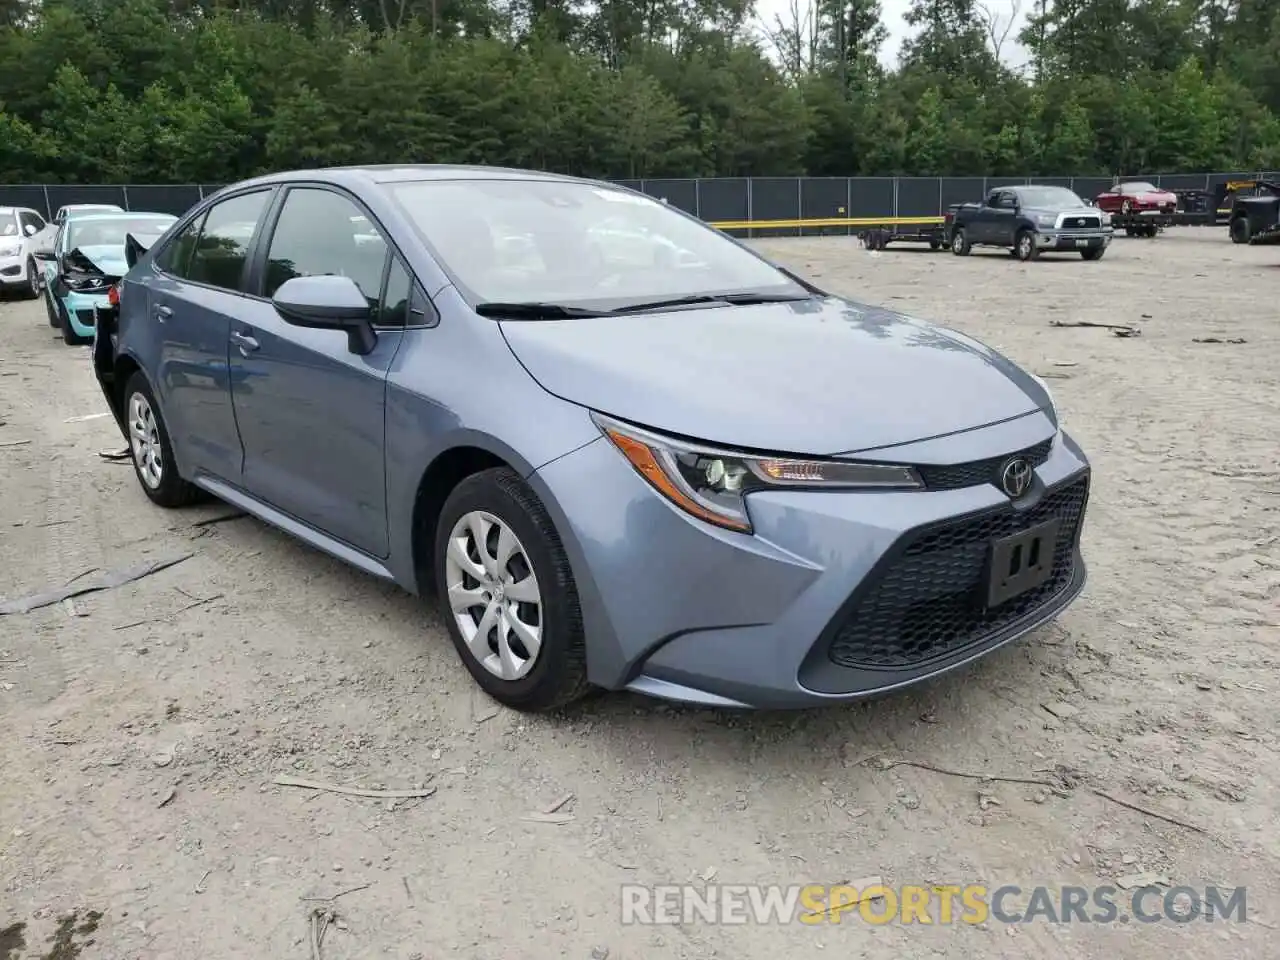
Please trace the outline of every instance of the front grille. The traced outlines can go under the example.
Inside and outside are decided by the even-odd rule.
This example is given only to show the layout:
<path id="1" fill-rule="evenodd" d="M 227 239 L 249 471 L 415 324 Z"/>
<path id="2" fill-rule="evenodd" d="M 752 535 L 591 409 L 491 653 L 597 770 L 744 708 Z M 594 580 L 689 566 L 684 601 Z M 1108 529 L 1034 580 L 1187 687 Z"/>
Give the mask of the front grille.
<path id="1" fill-rule="evenodd" d="M 1009 505 L 926 529 L 899 542 L 863 582 L 831 627 L 829 657 L 843 667 L 882 669 L 912 667 L 963 652 L 1036 611 L 1068 586 L 1073 576 L 1075 550 L 1088 493 L 1088 474 L 1044 496 L 1035 506 L 1020 512 Z M 988 548 L 992 541 L 1024 530 L 1055 517 L 1061 521 L 1051 576 L 1043 584 L 992 609 L 983 606 Z"/>
<path id="2" fill-rule="evenodd" d="M 917 470 L 927 489 L 936 490 L 956 489 L 989 483 L 997 484 L 1001 467 L 1013 456 L 1022 456 L 1029 460 L 1034 467 L 1038 467 L 1048 460 L 1052 444 L 1052 438 L 1029 448 L 1002 456 L 953 465 L 939 466 L 916 466 Z"/>
<path id="3" fill-rule="evenodd" d="M 1096 228 L 1100 227 L 1101 222 L 1099 218 L 1091 216 L 1064 217 L 1063 228 Z"/>

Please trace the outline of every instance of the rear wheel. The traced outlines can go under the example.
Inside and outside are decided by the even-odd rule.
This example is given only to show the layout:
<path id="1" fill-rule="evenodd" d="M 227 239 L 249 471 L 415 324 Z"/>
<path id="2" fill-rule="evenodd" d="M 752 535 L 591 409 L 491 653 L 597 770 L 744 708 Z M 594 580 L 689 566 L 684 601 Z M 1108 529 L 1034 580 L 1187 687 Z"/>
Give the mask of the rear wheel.
<path id="1" fill-rule="evenodd" d="M 153 392 L 145 377 L 139 372 L 135 372 L 126 383 L 124 394 L 127 433 L 135 472 L 145 494 L 157 505 L 168 508 L 186 506 L 200 498 L 200 489 L 178 476 L 169 435 Z"/>
<path id="2" fill-rule="evenodd" d="M 951 244 L 952 253 L 958 256 L 967 256 L 971 253 L 972 247 L 967 236 L 965 229 L 961 227 L 957 227 L 953 233 Z"/>
<path id="3" fill-rule="evenodd" d="M 518 474 L 507 468 L 495 468 L 467 477 L 448 496 L 439 518 L 433 554 L 437 592 L 450 637 L 471 676 L 492 698 L 513 709 L 531 712 L 549 711 L 577 699 L 588 691 L 584 629 L 576 586 L 563 545 L 546 509 Z"/>
<path id="4" fill-rule="evenodd" d="M 1016 257 L 1023 262 L 1036 259 L 1039 253 L 1033 232 L 1024 228 L 1016 235 L 1014 248 Z"/>
<path id="5" fill-rule="evenodd" d="M 1247 244 L 1250 239 L 1250 225 L 1248 219 L 1243 216 L 1238 216 L 1231 221 L 1229 231 L 1232 242 L 1238 244 Z"/>

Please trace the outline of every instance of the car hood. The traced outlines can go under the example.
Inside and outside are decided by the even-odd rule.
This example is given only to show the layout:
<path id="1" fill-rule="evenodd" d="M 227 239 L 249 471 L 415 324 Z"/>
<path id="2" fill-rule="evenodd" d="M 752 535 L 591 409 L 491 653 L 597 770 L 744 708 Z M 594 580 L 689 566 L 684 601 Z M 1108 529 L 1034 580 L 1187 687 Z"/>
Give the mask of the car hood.
<path id="1" fill-rule="evenodd" d="M 858 452 L 970 430 L 1053 406 L 1041 384 L 1002 356 L 966 336 L 882 309 L 831 297 L 794 302 L 549 321 L 503 321 L 499 324 L 515 356 L 547 391 L 569 401 L 650 428 L 708 442 L 761 451 L 814 455 Z"/>
<path id="2" fill-rule="evenodd" d="M 74 248 L 66 256 L 68 265 L 83 272 L 92 273 L 99 273 L 109 277 L 123 277 L 128 271 L 129 267 L 125 258 L 125 250 L 123 245 L 87 245 Z"/>

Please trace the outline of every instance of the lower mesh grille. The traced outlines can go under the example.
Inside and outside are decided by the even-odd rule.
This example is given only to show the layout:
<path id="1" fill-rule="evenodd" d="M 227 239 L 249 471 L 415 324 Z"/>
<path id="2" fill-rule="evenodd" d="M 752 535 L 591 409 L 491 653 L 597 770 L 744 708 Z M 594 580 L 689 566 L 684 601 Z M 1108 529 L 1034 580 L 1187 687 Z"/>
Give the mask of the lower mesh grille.
<path id="1" fill-rule="evenodd" d="M 852 606 L 842 610 L 832 628 L 829 656 L 836 663 L 845 667 L 885 669 L 915 666 L 963 652 L 1035 612 L 1068 586 L 1074 574 L 1074 554 L 1088 493 L 1088 474 L 1050 493 L 1032 508 L 1016 512 L 1011 505 L 930 528 L 897 545 L 859 588 Z M 1052 571 L 1046 582 L 994 608 L 983 607 L 987 555 L 991 542 L 1056 518 L 1060 523 Z"/>

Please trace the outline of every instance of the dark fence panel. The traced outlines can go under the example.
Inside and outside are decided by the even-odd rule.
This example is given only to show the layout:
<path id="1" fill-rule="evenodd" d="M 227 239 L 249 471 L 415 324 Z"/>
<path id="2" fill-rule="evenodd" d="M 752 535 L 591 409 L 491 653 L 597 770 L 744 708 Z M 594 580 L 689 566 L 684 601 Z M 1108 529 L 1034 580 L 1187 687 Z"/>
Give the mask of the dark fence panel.
<path id="1" fill-rule="evenodd" d="M 1168 190 L 1203 190 L 1207 188 L 1208 178 L 1204 175 L 1189 174 L 1185 175 L 1178 175 L 1161 175 L 1155 182 L 1162 188 Z"/>
<path id="2" fill-rule="evenodd" d="M 849 212 L 849 178 L 833 178 L 805 178 L 800 180 L 800 219 L 818 219 L 847 218 L 854 215 Z M 838 226 L 802 227 L 802 235 L 849 234 L 849 225 Z"/>
<path id="3" fill-rule="evenodd" d="M 1088 200 L 1094 199 L 1101 193 L 1108 191 L 1116 182 L 1111 178 L 1087 177 L 1074 178 L 1073 185 L 1074 192 L 1083 199 Z"/>
<path id="4" fill-rule="evenodd" d="M 47 208 L 45 189 L 42 185 L 0 185 L 0 206 L 10 206 L 30 208 L 42 213 L 47 220 L 51 216 L 51 212 Z"/>
<path id="5" fill-rule="evenodd" d="M 751 178 L 751 219 L 756 221 L 775 220 L 794 220 L 800 217 L 800 178 Z M 752 236 L 795 236 L 800 233 L 797 227 L 781 228 L 761 228 L 752 230 Z"/>
<path id="6" fill-rule="evenodd" d="M 765 177 L 760 178 L 680 178 L 616 181 L 620 185 L 639 190 L 710 222 L 849 218 L 853 219 L 938 217 L 952 204 L 980 200 L 994 186 L 1031 183 L 1069 187 L 1087 201 L 1113 186 L 1117 177 L 981 177 L 821 178 Z M 152 210 L 180 215 L 223 186 L 218 184 L 140 185 L 0 184 L 0 205 L 28 206 L 50 216 L 62 205 L 81 203 L 113 203 L 131 210 Z M 1204 174 L 1142 174 L 1118 180 L 1146 180 L 1172 190 L 1204 190 L 1220 201 L 1228 180 L 1280 179 L 1280 172 L 1241 171 Z M 776 227 L 750 229 L 750 236 L 783 236 L 861 232 L 860 224 L 820 228 Z"/>
<path id="7" fill-rule="evenodd" d="M 745 178 L 706 179 L 699 183 L 699 216 L 704 220 L 710 222 L 745 221 L 751 218 L 749 181 Z"/>
<path id="8" fill-rule="evenodd" d="M 151 185 L 134 185 L 126 188 L 127 208 L 132 211 L 141 211 L 167 213 L 180 216 L 198 203 L 201 198 L 199 187 L 194 185 L 163 186 Z"/>
<path id="9" fill-rule="evenodd" d="M 984 188 L 984 178 L 962 177 L 944 178 L 941 182 L 941 205 L 940 212 L 945 212 L 951 205 L 960 203 L 981 201 L 985 195 Z"/>
<path id="10" fill-rule="evenodd" d="M 850 216 L 857 218 L 882 217 L 890 217 L 894 216 L 895 179 L 887 178 L 855 178 L 850 180 Z"/>
<path id="11" fill-rule="evenodd" d="M 124 208 L 126 200 L 124 189 L 120 186 L 94 185 L 50 185 L 46 188 L 51 215 L 60 207 L 71 204 L 113 204 Z"/>
<path id="12" fill-rule="evenodd" d="M 660 199 L 689 213 L 697 215 L 697 188 L 695 179 L 657 179 L 643 181 L 643 191 L 650 196 Z"/>
<path id="13" fill-rule="evenodd" d="M 941 182 L 939 178 L 897 178 L 897 202 L 896 215 L 900 217 L 915 217 L 938 216 L 941 212 L 940 204 Z"/>

